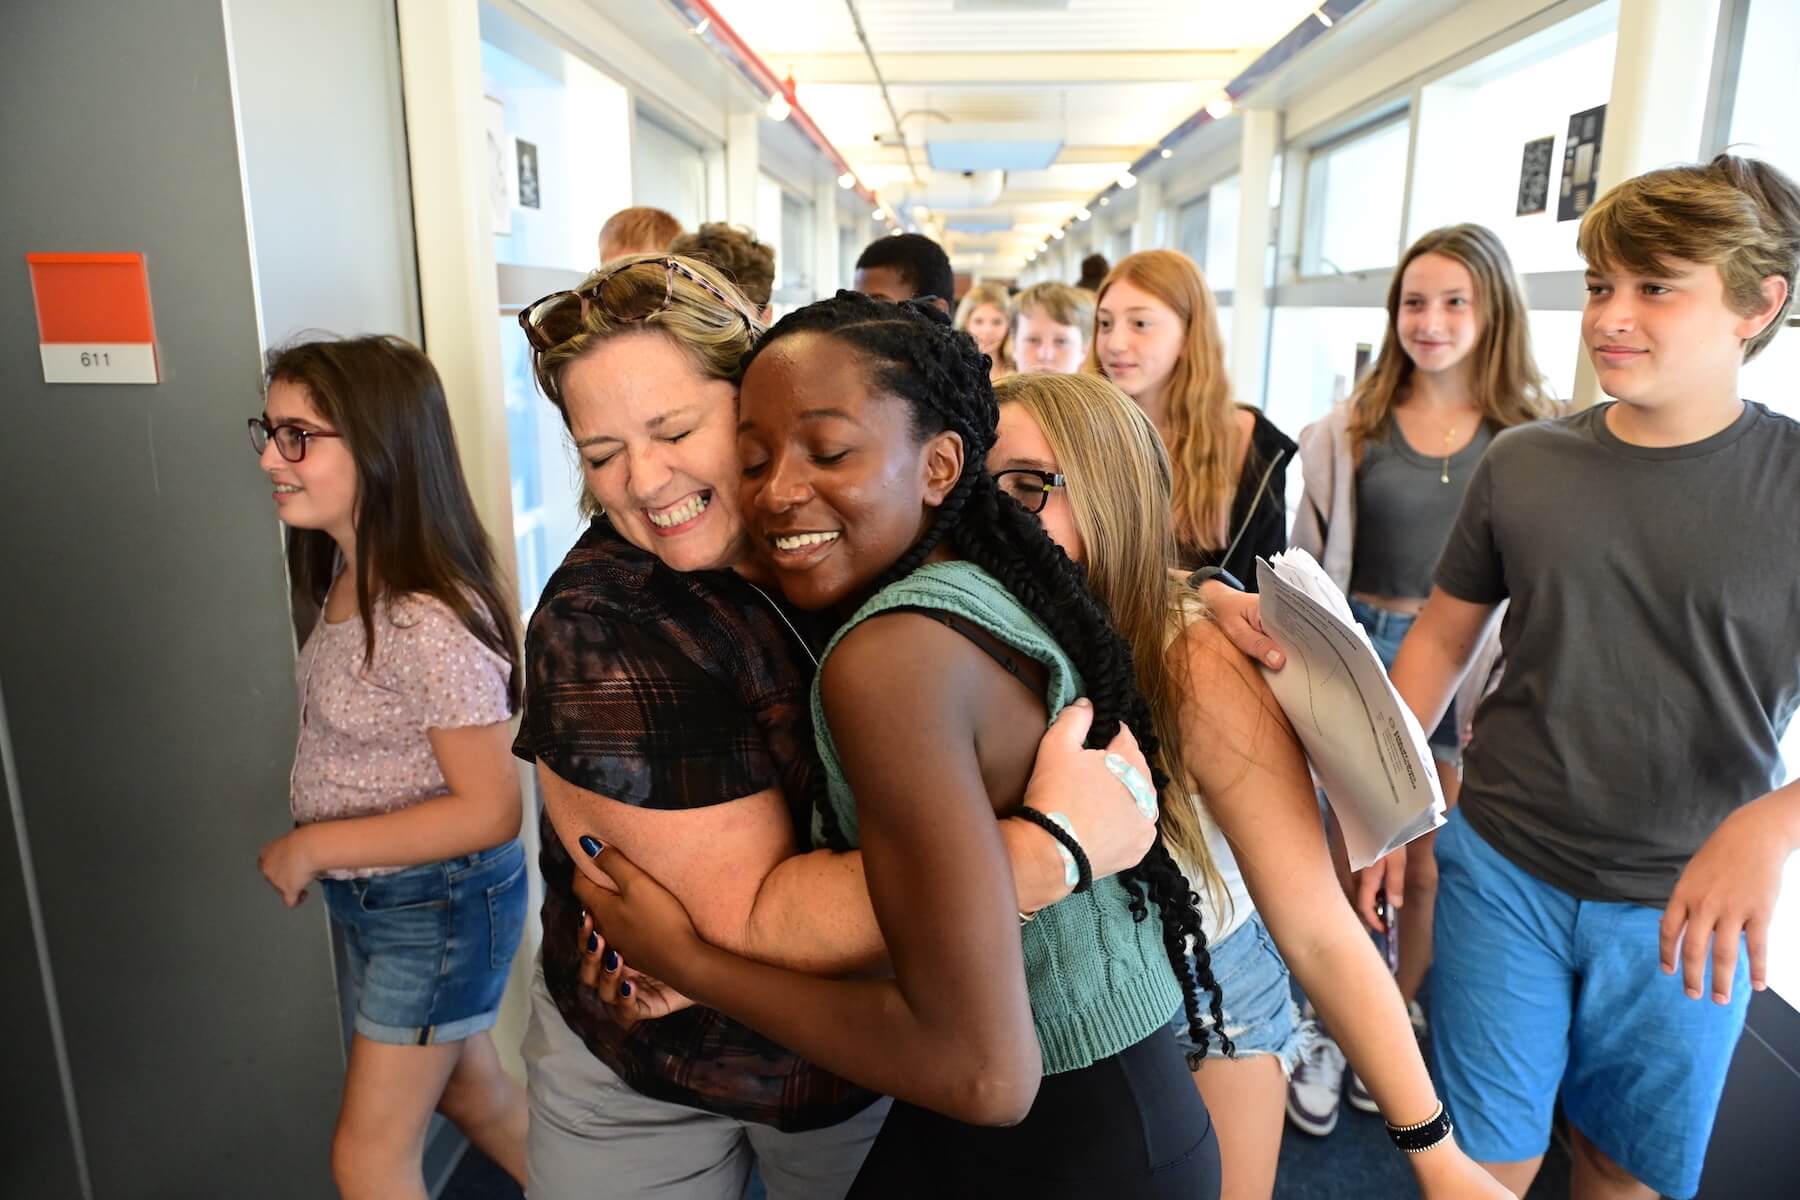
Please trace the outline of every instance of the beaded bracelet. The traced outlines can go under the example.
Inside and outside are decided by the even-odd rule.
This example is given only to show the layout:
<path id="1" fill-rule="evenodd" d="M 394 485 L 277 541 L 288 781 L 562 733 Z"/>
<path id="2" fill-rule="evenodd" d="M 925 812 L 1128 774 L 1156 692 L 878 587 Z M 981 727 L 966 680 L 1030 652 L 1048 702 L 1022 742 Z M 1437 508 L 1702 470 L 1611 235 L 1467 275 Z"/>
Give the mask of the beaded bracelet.
<path id="1" fill-rule="evenodd" d="M 1454 1129 L 1444 1105 L 1440 1102 L 1432 1116 L 1424 1121 L 1405 1126 L 1387 1125 L 1387 1133 L 1398 1149 L 1409 1154 L 1416 1154 L 1432 1149 L 1450 1137 Z"/>
<path id="2" fill-rule="evenodd" d="M 1066 815 L 1060 812 L 1045 813 L 1025 805 L 1013 814 L 1043 829 L 1056 840 L 1063 857 L 1065 866 L 1065 882 L 1069 884 L 1074 892 L 1082 892 L 1092 886 L 1091 865 Z"/>

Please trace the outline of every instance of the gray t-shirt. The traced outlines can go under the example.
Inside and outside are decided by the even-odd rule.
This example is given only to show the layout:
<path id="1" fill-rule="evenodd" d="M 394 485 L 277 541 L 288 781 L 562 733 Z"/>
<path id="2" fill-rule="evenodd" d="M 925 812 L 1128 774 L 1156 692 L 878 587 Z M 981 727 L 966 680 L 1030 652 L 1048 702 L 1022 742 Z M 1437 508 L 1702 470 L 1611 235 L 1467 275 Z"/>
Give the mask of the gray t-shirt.
<path id="1" fill-rule="evenodd" d="M 1475 467 L 1493 439 L 1493 429 L 1483 420 L 1468 445 L 1448 457 L 1423 455 L 1408 443 L 1396 420 L 1390 418 L 1385 432 L 1364 442 L 1356 477 L 1356 519 L 1350 591 L 1389 597 L 1425 597 L 1430 589 L 1433 573 Z"/>
<path id="2" fill-rule="evenodd" d="M 1511 599 L 1501 630 L 1505 676 L 1476 714 L 1461 803 L 1470 825 L 1509 860 L 1577 898 L 1662 906 L 1689 859 L 1729 812 L 1779 785 L 1779 741 L 1800 700 L 1800 425 L 1751 402 L 1731 428 L 1695 444 L 1662 449 L 1626 445 L 1605 426 L 1608 405 L 1501 433 L 1478 466 L 1436 572 L 1436 583 L 1452 596 L 1482 604 Z"/>

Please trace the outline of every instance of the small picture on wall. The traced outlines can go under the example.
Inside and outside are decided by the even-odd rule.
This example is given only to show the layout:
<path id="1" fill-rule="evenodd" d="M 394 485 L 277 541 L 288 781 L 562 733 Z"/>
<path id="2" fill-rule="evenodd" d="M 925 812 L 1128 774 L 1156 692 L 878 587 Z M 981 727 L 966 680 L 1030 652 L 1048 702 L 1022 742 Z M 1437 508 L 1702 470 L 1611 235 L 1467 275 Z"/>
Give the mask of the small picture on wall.
<path id="1" fill-rule="evenodd" d="M 1546 136 L 1525 143 L 1518 190 L 1516 214 L 1521 216 L 1546 212 L 1552 165 L 1553 136 Z"/>
<path id="2" fill-rule="evenodd" d="M 1572 116 L 1565 145 L 1557 220 L 1564 221 L 1579 218 L 1592 204 L 1595 194 L 1604 122 L 1605 109 L 1603 105 Z"/>
<path id="3" fill-rule="evenodd" d="M 536 209 L 540 208 L 538 153 L 535 144 L 521 140 L 515 140 L 517 166 L 518 198 L 521 207 Z"/>
<path id="4" fill-rule="evenodd" d="M 483 166 L 493 231 L 497 235 L 509 235 L 511 231 L 511 192 L 513 172 L 509 140 L 505 132 L 505 108 L 503 102 L 493 97 L 485 97 L 485 140 Z"/>

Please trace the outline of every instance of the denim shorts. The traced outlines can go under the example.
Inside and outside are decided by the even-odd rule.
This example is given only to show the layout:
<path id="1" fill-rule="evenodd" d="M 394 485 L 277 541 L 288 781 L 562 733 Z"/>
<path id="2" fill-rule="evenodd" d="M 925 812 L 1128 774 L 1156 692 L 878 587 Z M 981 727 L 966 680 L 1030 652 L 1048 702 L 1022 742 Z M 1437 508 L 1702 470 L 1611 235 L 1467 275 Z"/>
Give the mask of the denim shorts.
<path id="1" fill-rule="evenodd" d="M 1353 597 L 1347 597 L 1352 614 L 1367 633 L 1384 667 L 1391 670 L 1402 640 L 1415 621 L 1416 616 L 1377 608 Z M 1461 760 L 1460 737 L 1453 700 L 1435 729 L 1429 732 L 1428 743 L 1433 756 L 1438 761 L 1455 767 Z"/>
<path id="2" fill-rule="evenodd" d="M 1743 1029 L 1750 994 L 1747 955 L 1741 950 L 1729 1005 L 1687 998 L 1680 975 L 1666 976 L 1659 967 L 1659 909 L 1626 903 L 1579 900 L 1529 874 L 1499 853 L 1471 827 L 1460 808 L 1452 811 L 1435 844 L 1438 870 L 1431 1007 L 1433 1063 L 1462 1148 L 1479 1161 L 1509 1162 L 1532 1158 L 1547 1150 L 1558 1096 L 1570 1121 L 1605 1155 L 1663 1196 L 1693 1197 L 1734 1048 Z M 1704 994 L 1711 995 L 1710 962 Z"/>
<path id="3" fill-rule="evenodd" d="M 492 1027 L 524 926 L 528 889 L 522 845 L 515 839 L 492 849 L 368 878 L 321 881 L 332 920 L 344 936 L 355 1000 L 355 1031 L 371 1041 L 402 1045 L 424 1045 L 462 1040 Z"/>
<path id="4" fill-rule="evenodd" d="M 1260 915 L 1253 912 L 1241 926 L 1209 949 L 1212 972 L 1220 988 L 1226 1033 L 1234 1044 L 1235 1056 L 1240 1059 L 1260 1055 L 1278 1056 L 1285 1074 L 1289 1075 L 1308 1049 L 1314 1031 L 1310 1023 L 1303 1023 L 1292 996 L 1289 970 Z M 1170 1024 L 1185 1055 L 1199 1050 L 1189 1033 L 1185 1012 L 1178 1010 Z M 1209 1012 L 1210 1002 L 1203 990 L 1201 997 L 1204 1023 L 1210 1035 L 1215 1029 Z M 1216 1036 L 1208 1040 L 1209 1061 L 1220 1054 Z"/>

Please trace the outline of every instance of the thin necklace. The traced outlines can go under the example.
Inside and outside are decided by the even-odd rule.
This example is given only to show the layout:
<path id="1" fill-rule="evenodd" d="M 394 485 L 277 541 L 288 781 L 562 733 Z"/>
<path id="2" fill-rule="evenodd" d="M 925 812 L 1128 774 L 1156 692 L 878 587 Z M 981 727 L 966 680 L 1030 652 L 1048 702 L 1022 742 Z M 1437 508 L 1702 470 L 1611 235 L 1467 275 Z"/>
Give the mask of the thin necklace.
<path id="1" fill-rule="evenodd" d="M 810 645 L 783 611 L 760 586 L 745 578 L 746 583 L 760 595 L 786 626 L 813 664 L 816 670 L 820 668 L 820 660 L 813 652 Z"/>

